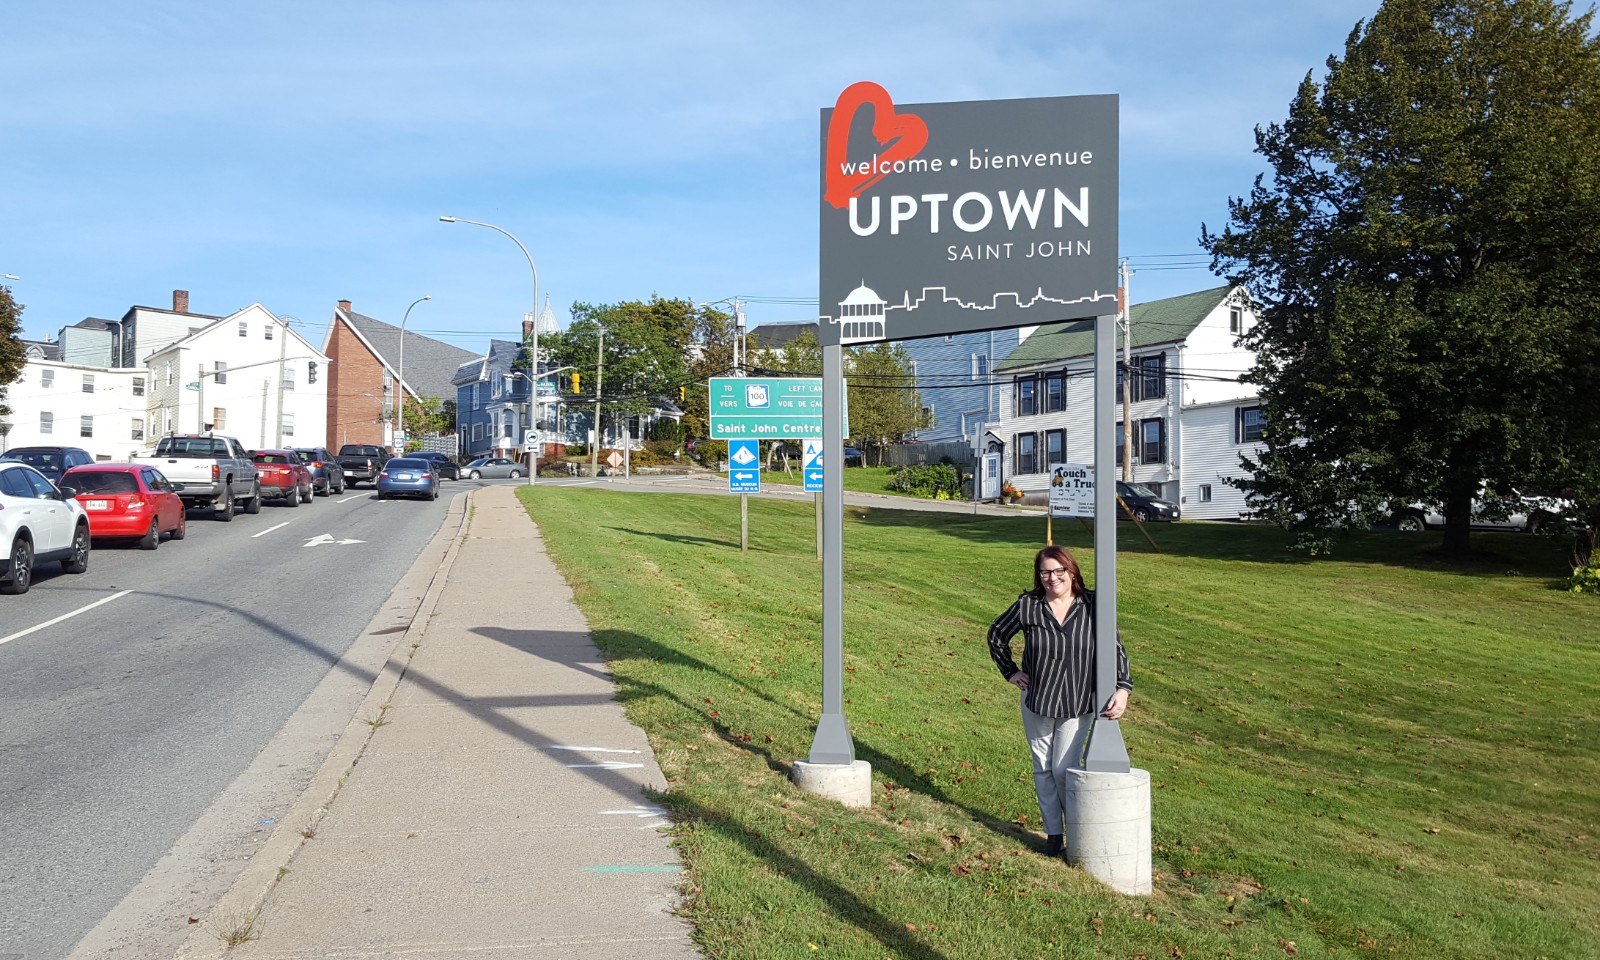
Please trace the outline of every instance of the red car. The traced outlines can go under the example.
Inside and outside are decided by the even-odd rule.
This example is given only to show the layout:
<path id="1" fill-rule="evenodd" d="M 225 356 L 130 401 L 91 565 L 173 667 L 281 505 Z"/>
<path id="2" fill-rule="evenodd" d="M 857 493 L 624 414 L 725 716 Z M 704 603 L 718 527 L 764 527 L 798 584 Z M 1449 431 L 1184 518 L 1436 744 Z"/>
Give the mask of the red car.
<path id="1" fill-rule="evenodd" d="M 281 499 L 288 507 L 296 507 L 303 502 L 310 503 L 314 495 L 314 480 L 313 475 L 298 453 L 292 450 L 258 450 L 251 454 L 258 470 L 260 490 L 262 498 Z"/>
<path id="2" fill-rule="evenodd" d="M 153 467 L 128 463 L 95 463 L 72 468 L 63 474 L 59 485 L 74 496 L 89 519 L 91 536 L 95 539 L 110 538 L 136 538 L 142 549 L 155 550 L 163 534 L 169 534 L 172 540 L 183 540 L 186 534 L 186 512 L 183 504 L 165 477 Z"/>

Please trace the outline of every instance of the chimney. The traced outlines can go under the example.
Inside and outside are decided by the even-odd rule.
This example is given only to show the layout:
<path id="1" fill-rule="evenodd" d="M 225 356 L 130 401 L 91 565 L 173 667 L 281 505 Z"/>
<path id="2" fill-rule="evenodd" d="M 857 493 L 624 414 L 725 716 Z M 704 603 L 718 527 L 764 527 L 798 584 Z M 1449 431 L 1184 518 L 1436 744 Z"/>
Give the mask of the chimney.
<path id="1" fill-rule="evenodd" d="M 173 312 L 187 314 L 189 311 L 189 292 L 186 290 L 173 290 Z"/>
<path id="2" fill-rule="evenodd" d="M 526 343 L 531 339 L 534 329 L 534 321 L 531 313 L 526 313 L 522 326 L 523 341 Z"/>
<path id="3" fill-rule="evenodd" d="M 352 305 L 350 300 L 338 300 L 338 309 L 346 314 L 350 314 L 352 309 Z"/>

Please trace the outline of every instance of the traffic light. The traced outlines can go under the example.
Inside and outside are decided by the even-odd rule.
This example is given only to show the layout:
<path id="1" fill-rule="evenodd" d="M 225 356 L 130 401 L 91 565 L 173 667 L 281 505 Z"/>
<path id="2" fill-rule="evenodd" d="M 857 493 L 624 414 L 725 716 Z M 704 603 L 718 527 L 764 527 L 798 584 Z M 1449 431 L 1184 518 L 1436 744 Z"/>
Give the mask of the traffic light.
<path id="1" fill-rule="evenodd" d="M 680 402 L 686 401 L 686 387 L 680 384 Z"/>
<path id="2" fill-rule="evenodd" d="M 572 388 L 571 392 L 577 394 L 581 392 L 581 387 L 580 383 L 581 377 L 580 373 L 574 372 L 571 379 Z"/>
<path id="3" fill-rule="evenodd" d="M 308 383 L 313 384 L 317 383 L 318 375 L 318 363 L 315 361 L 310 361 L 308 368 Z"/>

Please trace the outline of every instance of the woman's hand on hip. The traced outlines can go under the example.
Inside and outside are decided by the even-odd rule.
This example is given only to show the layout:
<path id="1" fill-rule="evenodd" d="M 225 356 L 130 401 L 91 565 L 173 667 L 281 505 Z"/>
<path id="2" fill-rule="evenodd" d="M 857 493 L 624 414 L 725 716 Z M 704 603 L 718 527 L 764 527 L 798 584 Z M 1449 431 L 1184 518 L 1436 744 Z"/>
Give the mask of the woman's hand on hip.
<path id="1" fill-rule="evenodd" d="M 1018 670 L 1009 677 L 1008 681 L 1016 686 L 1021 690 L 1025 691 L 1029 688 L 1030 678 L 1025 672 Z"/>
<path id="2" fill-rule="evenodd" d="M 1110 700 L 1102 715 L 1109 719 L 1117 720 L 1125 713 L 1130 693 L 1125 689 L 1119 688 Z"/>

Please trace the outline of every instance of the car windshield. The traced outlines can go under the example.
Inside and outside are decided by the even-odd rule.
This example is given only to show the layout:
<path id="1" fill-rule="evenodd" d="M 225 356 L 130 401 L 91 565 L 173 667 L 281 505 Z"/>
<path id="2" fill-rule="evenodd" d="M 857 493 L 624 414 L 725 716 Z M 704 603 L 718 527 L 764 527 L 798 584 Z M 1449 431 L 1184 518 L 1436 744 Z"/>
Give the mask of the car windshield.
<path id="1" fill-rule="evenodd" d="M 12 451 L 4 455 L 1 459 L 24 463 L 46 472 L 62 470 L 63 458 L 59 451 L 33 450 L 22 449 Z"/>
<path id="2" fill-rule="evenodd" d="M 427 469 L 429 464 L 422 460 L 407 458 L 391 459 L 387 465 L 387 469 L 392 470 L 414 469 L 415 470 Z"/>
<path id="3" fill-rule="evenodd" d="M 1122 484 L 1126 493 L 1136 496 L 1151 499 L 1160 499 L 1160 495 L 1146 485 L 1136 483 Z"/>
<path id="4" fill-rule="evenodd" d="M 122 471 L 94 470 L 71 473 L 63 478 L 63 485 L 71 487 L 80 494 L 117 494 L 138 492 L 138 485 L 133 474 Z"/>
<path id="5" fill-rule="evenodd" d="M 489 458 L 478 458 L 466 465 L 469 467 L 478 467 L 483 466 L 490 462 Z"/>
<path id="6" fill-rule="evenodd" d="M 293 460 L 288 456 L 284 454 L 271 454 L 264 453 L 258 454 L 254 457 L 254 462 L 265 464 L 289 464 L 295 462 L 299 460 Z"/>

